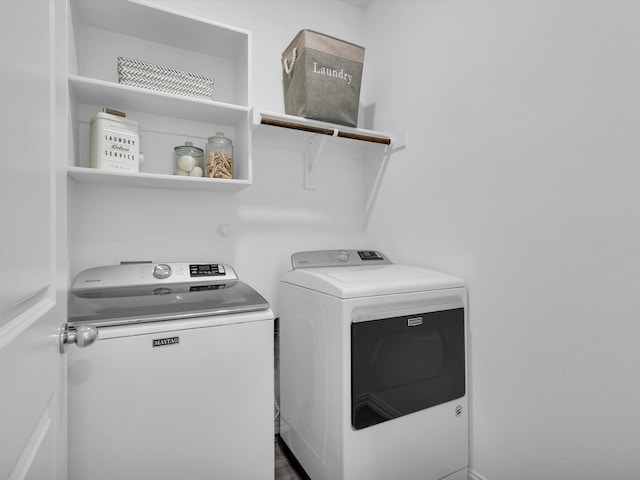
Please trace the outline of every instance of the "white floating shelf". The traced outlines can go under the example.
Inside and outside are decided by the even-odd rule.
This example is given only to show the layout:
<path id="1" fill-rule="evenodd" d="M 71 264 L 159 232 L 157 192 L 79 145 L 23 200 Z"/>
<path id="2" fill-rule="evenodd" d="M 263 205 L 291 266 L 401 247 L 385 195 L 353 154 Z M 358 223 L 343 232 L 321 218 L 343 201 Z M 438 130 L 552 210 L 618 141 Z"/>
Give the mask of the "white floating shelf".
<path id="1" fill-rule="evenodd" d="M 265 125 L 289 129 L 316 134 L 355 140 L 389 146 L 395 149 L 394 140 L 391 135 L 380 132 L 335 124 L 289 115 L 277 113 L 255 111 L 254 116 L 254 124 L 259 125 Z"/>
<path id="2" fill-rule="evenodd" d="M 252 183 L 248 180 L 203 178 L 147 173 L 125 173 L 81 167 L 68 167 L 68 176 L 78 181 L 109 185 L 154 188 L 163 188 L 193 190 L 226 191 L 237 191 L 247 187 Z"/>

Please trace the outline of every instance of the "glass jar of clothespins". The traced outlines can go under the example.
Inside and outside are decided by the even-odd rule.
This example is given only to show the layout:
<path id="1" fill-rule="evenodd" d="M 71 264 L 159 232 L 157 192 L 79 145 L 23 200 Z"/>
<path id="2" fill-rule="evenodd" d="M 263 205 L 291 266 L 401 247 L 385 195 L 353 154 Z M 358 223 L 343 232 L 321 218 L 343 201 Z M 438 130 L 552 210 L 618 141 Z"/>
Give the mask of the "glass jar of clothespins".
<path id="1" fill-rule="evenodd" d="M 217 132 L 215 136 L 209 137 L 206 147 L 205 162 L 205 176 L 210 178 L 233 179 L 233 145 L 231 139 L 225 137 L 224 132 Z"/>

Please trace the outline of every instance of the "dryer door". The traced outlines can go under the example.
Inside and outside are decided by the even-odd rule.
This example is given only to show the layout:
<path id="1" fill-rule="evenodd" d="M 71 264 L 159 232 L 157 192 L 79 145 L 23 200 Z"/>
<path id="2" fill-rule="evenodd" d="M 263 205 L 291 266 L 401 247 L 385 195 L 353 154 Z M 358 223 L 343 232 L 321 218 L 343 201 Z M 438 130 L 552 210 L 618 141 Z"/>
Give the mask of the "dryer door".
<path id="1" fill-rule="evenodd" d="M 446 310 L 378 319 L 355 319 L 351 326 L 351 396 L 352 426 L 358 430 L 465 396 L 465 344 L 464 307 Z"/>

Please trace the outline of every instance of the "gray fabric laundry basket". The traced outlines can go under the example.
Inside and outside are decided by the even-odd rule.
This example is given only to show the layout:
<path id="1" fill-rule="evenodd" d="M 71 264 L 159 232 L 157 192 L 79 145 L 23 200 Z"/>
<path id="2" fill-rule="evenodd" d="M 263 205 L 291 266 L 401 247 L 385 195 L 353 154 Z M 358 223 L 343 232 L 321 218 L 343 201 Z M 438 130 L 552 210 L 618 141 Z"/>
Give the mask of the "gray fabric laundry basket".
<path id="1" fill-rule="evenodd" d="M 364 48 L 329 36 L 305 29 L 300 31 L 282 54 L 285 109 L 286 114 L 355 127 L 358 119 L 359 100 L 364 58 Z"/>

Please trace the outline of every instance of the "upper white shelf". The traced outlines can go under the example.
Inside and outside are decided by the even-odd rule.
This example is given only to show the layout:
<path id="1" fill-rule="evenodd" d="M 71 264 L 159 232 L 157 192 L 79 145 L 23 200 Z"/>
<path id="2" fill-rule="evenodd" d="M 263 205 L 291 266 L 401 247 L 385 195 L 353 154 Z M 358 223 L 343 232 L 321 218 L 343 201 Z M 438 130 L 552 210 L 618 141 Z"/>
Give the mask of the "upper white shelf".
<path id="1" fill-rule="evenodd" d="M 117 57 L 125 57 L 208 77 L 214 80 L 213 101 L 249 108 L 251 104 L 249 79 L 251 38 L 250 32 L 163 7 L 156 2 L 137 0 L 116 0 L 104 1 L 70 0 L 69 63 L 69 73 L 79 76 L 118 84 Z"/>
<path id="2" fill-rule="evenodd" d="M 237 105 L 183 96 L 86 77 L 70 74 L 69 79 L 70 92 L 78 103 L 85 103 L 95 105 L 105 105 L 115 109 L 144 112 L 203 122 L 235 125 L 246 121 L 250 108 Z"/>

